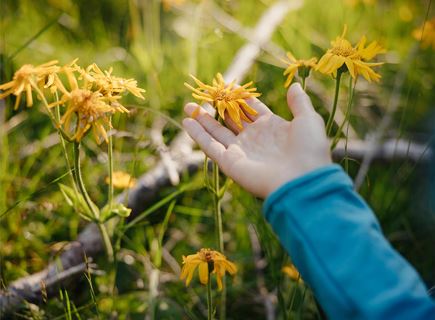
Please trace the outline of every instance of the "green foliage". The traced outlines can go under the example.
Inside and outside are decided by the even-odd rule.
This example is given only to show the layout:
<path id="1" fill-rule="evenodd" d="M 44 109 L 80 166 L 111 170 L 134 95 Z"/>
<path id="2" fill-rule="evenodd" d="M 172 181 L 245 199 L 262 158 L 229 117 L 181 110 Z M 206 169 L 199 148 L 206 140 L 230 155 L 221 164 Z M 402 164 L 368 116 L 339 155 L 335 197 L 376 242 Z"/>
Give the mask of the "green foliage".
<path id="1" fill-rule="evenodd" d="M 218 72 L 225 71 L 241 46 L 247 42 L 242 33 L 230 31 L 214 19 L 209 5 L 212 1 L 188 1 L 177 9 L 163 10 L 159 1 L 91 0 L 1 0 L 0 5 L 0 83 L 8 81 L 19 66 L 28 63 L 37 64 L 54 59 L 66 64 L 78 56 L 82 65 L 95 62 L 103 68 L 113 67 L 117 75 L 138 80 L 139 85 L 147 90 L 145 104 L 128 97 L 130 116 L 114 116 L 114 167 L 136 177 L 149 172 L 159 160 L 159 151 L 152 141 L 149 132 L 156 120 L 165 120 L 164 141 L 168 145 L 179 131 L 183 104 L 190 100 L 190 93 L 183 85 L 189 73 L 208 81 Z M 202 172 L 182 174 L 180 186 L 161 189 L 154 205 L 130 220 L 129 209 L 122 205 L 107 206 L 107 150 L 90 139 L 85 139 L 82 175 L 91 197 L 101 210 L 101 220 L 117 225 L 113 233 L 116 261 L 110 265 L 103 255 L 95 262 L 99 269 L 86 275 L 74 287 L 61 289 L 55 299 L 35 305 L 28 305 L 13 316 L 18 319 L 143 319 L 146 314 L 153 314 L 156 319 L 203 319 L 206 314 L 206 291 L 196 278 L 187 289 L 177 276 L 183 255 L 194 253 L 201 247 L 215 247 L 215 238 L 211 196 L 203 186 Z M 28 110 L 23 104 L 16 112 L 12 109 L 14 97 L 0 102 L 0 284 L 4 287 L 19 278 L 38 271 L 61 252 L 66 242 L 74 240 L 92 216 L 83 200 L 69 185 L 60 145 L 49 119 L 36 106 Z M 358 136 L 363 138 L 374 130 L 387 109 L 397 74 L 407 62 L 411 65 L 401 92 L 399 108 L 393 118 L 393 137 L 426 141 L 433 140 L 434 62 L 432 49 L 420 49 L 408 60 L 410 48 L 419 44 L 411 36 L 412 30 L 422 24 L 427 14 L 427 1 L 380 1 L 372 6 L 361 4 L 351 7 L 338 0 L 323 2 L 306 0 L 300 10 L 290 13 L 271 38 L 274 44 L 301 57 L 320 56 L 347 23 L 349 27 L 349 37 L 355 43 L 365 33 L 369 39 L 378 39 L 387 49 L 386 64 L 379 69 L 383 77 L 380 85 L 358 82 L 350 121 Z M 227 277 L 227 319 L 264 319 L 266 311 L 259 294 L 260 287 L 277 296 L 273 302 L 279 319 L 319 319 L 319 312 L 310 290 L 285 276 L 280 269 L 291 261 L 261 215 L 262 203 L 233 184 L 227 187 L 222 203 L 226 255 L 237 264 L 239 271 L 234 279 Z M 407 160 L 399 162 L 373 164 L 361 192 L 376 212 L 387 237 L 400 252 L 413 263 L 428 283 L 435 284 L 433 251 L 435 214 L 424 195 L 425 167 Z M 255 82 L 264 102 L 280 115 L 290 118 L 285 101 L 284 79 L 280 63 L 268 46 L 261 54 L 247 76 Z M 246 27 L 252 27 L 273 1 L 221 0 L 213 3 Z M 332 99 L 334 81 L 312 71 L 306 85 L 311 93 L 317 110 L 326 118 L 325 103 Z M 258 238 L 261 250 L 259 260 L 254 255 L 253 237 Z M 353 177 L 359 169 L 358 161 L 349 161 L 349 172 Z M 345 89 L 338 108 L 344 109 L 347 93 Z M 403 10 L 411 12 L 411 19 L 403 19 Z M 157 276 L 160 282 L 155 288 L 150 278 Z M 219 293 L 213 299 L 219 303 Z"/>

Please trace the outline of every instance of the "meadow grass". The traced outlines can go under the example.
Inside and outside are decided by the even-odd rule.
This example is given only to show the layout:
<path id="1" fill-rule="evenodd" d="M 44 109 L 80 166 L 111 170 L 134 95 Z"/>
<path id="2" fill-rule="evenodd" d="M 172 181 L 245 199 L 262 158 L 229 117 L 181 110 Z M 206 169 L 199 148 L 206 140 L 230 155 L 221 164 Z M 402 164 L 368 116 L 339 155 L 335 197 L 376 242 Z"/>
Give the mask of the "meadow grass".
<path id="1" fill-rule="evenodd" d="M 151 170 L 160 159 L 160 150 L 153 142 L 150 132 L 156 121 L 164 121 L 163 142 L 168 145 L 180 130 L 184 104 L 191 100 L 190 91 L 183 86 L 190 73 L 209 82 L 216 73 L 225 71 L 238 50 L 247 41 L 241 33 L 230 31 L 213 19 L 209 1 L 188 1 L 164 11 L 158 0 L 142 1 L 50 1 L 2 0 L 0 7 L 0 65 L 1 83 L 8 81 L 20 66 L 27 63 L 38 64 L 54 59 L 67 63 L 79 56 L 81 66 L 96 62 L 102 68 L 113 66 L 115 74 L 134 79 L 147 91 L 145 102 L 126 97 L 130 115 L 117 115 L 112 119 L 117 132 L 113 138 L 113 160 L 115 169 L 124 171 L 137 178 Z M 132 219 L 120 218 L 112 224 L 115 261 L 110 264 L 102 253 L 96 260 L 97 268 L 69 286 L 60 288 L 55 298 L 47 299 L 36 305 L 27 304 L 10 317 L 18 319 L 143 319 L 204 319 L 207 315 L 206 291 L 196 276 L 188 288 L 179 278 L 182 256 L 209 247 L 217 249 L 212 196 L 204 186 L 203 171 L 193 173 L 183 172 L 179 186 L 162 188 L 152 206 Z M 321 56 L 331 40 L 341 33 L 344 24 L 348 25 L 348 37 L 355 44 L 364 33 L 371 39 L 378 39 L 387 50 L 384 60 L 388 62 L 377 70 L 383 75 L 380 85 L 357 81 L 349 120 L 358 137 L 362 139 L 375 130 L 385 114 L 397 75 L 406 63 L 410 64 L 400 95 L 399 107 L 393 115 L 388 136 L 427 143 L 433 140 L 434 97 L 433 50 L 420 48 L 410 56 L 410 49 L 419 44 L 410 34 L 434 13 L 429 1 L 377 1 L 376 5 L 359 4 L 352 6 L 338 0 L 328 1 L 327 7 L 316 0 L 306 0 L 298 12 L 290 12 L 271 39 L 274 45 L 299 57 Z M 69 183 L 61 143 L 45 144 L 55 132 L 48 117 L 35 108 L 27 109 L 24 104 L 17 111 L 13 110 L 13 98 L 0 101 L 0 276 L 2 289 L 13 281 L 41 270 L 58 256 L 68 241 L 73 241 L 87 223 L 66 203 L 57 185 Z M 264 319 L 267 313 L 266 305 L 270 302 L 278 319 L 321 319 L 321 314 L 309 288 L 283 274 L 281 268 L 291 262 L 261 214 L 262 202 L 232 183 L 221 200 L 225 255 L 237 264 L 238 272 L 234 278 L 226 277 L 226 319 Z M 435 219 L 432 200 L 426 198 L 425 163 L 407 161 L 373 162 L 360 192 L 376 213 L 388 239 L 417 269 L 428 284 L 435 284 L 433 248 Z M 282 64 L 270 51 L 264 49 L 250 70 L 247 79 L 254 81 L 263 101 L 276 113 L 288 119 Z M 107 147 L 87 138 L 83 142 L 82 176 L 91 198 L 101 208 L 108 202 L 106 178 L 108 159 Z M 274 1 L 222 1 L 212 2 L 246 28 L 253 27 L 262 14 Z M 313 71 L 307 81 L 307 91 L 311 93 L 316 108 L 327 120 L 326 101 L 333 102 L 334 80 Z M 344 112 L 348 101 L 347 74 L 338 101 L 338 108 Z M 359 160 L 347 159 L 347 170 L 355 178 L 360 165 Z M 218 307 L 222 295 L 213 290 L 213 303 Z"/>

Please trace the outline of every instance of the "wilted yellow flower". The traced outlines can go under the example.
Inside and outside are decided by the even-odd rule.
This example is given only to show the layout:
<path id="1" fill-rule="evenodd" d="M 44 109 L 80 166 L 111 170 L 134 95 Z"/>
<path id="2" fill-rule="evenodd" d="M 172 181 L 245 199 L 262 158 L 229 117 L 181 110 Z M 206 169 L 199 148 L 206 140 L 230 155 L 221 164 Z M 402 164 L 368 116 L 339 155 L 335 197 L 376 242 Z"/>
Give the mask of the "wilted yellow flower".
<path id="1" fill-rule="evenodd" d="M 282 272 L 286 274 L 288 276 L 293 280 L 300 282 L 303 282 L 303 280 L 302 280 L 299 272 L 293 264 L 289 264 L 291 265 L 284 266 L 282 269 Z"/>
<path id="2" fill-rule="evenodd" d="M 193 76 L 191 76 L 199 87 L 195 88 L 186 83 L 184 85 L 193 91 L 192 96 L 197 99 L 202 103 L 207 102 L 212 104 L 216 108 L 219 115 L 222 119 L 225 119 L 225 111 L 227 111 L 230 117 L 239 128 L 243 128 L 242 124 L 242 120 L 251 123 L 252 122 L 245 113 L 252 115 L 256 115 L 258 113 L 246 103 L 245 99 L 261 96 L 256 92 L 256 88 L 249 88 L 253 82 L 246 83 L 242 86 L 236 86 L 234 81 L 227 85 L 219 72 L 212 81 L 212 85 L 205 84 Z"/>
<path id="3" fill-rule="evenodd" d="M 59 67 L 56 65 L 59 62 L 55 60 L 36 66 L 30 64 L 26 64 L 16 71 L 13 77 L 13 80 L 4 84 L 0 85 L 0 90 L 6 91 L 0 94 L 0 100 L 12 94 L 17 97 L 15 102 L 14 109 L 17 109 L 21 100 L 21 95 L 24 91 L 26 95 L 26 101 L 27 107 L 31 107 L 33 104 L 33 100 L 32 93 L 33 89 L 39 86 L 43 87 L 47 87 L 53 84 L 55 73 L 59 71 Z"/>
<path id="4" fill-rule="evenodd" d="M 237 271 L 235 264 L 230 261 L 221 253 L 207 248 L 204 248 L 195 254 L 186 256 L 183 256 L 183 267 L 181 271 L 180 279 L 186 279 L 186 285 L 188 286 L 191 281 L 196 268 L 198 267 L 199 276 L 200 282 L 204 285 L 208 283 L 210 274 L 216 274 L 218 289 L 221 290 L 223 285 L 222 280 L 227 270 L 233 276 Z"/>
<path id="5" fill-rule="evenodd" d="M 96 86 L 98 91 L 99 91 L 104 95 L 112 96 L 115 95 L 119 95 L 127 91 L 131 93 L 135 96 L 144 100 L 144 96 L 142 94 L 145 90 L 137 87 L 137 81 L 134 79 L 127 79 L 115 76 L 112 75 L 113 69 L 112 67 L 105 71 L 104 72 L 94 63 L 85 70 L 81 69 L 78 70 L 83 78 L 90 82 L 93 82 Z"/>
<path id="6" fill-rule="evenodd" d="M 384 49 L 375 41 L 371 43 L 366 47 L 367 38 L 364 35 L 354 48 L 348 40 L 344 38 L 347 30 L 346 25 L 344 28 L 343 34 L 331 42 L 332 48 L 328 49 L 326 53 L 322 57 L 318 63 L 316 69 L 322 73 L 336 76 L 337 71 L 342 72 L 349 71 L 354 80 L 360 74 L 370 82 L 374 81 L 378 82 L 381 76 L 372 70 L 372 67 L 381 65 L 384 63 L 373 63 L 367 62 L 380 53 L 384 52 Z"/>
<path id="7" fill-rule="evenodd" d="M 112 175 L 112 182 L 114 187 L 120 189 L 126 189 L 134 187 L 136 183 L 136 179 L 132 177 L 127 173 L 122 171 L 114 171 Z M 108 185 L 109 183 L 109 177 L 106 177 L 105 181 Z"/>
<path id="8" fill-rule="evenodd" d="M 74 131 L 72 138 L 73 140 L 80 141 L 88 130 L 92 128 L 94 136 L 98 144 L 104 141 L 108 142 L 106 128 L 112 128 L 110 117 L 116 112 L 125 113 L 129 111 L 117 101 L 122 97 L 118 96 L 105 96 L 99 91 L 93 91 L 91 82 L 85 81 L 80 88 L 75 74 L 76 68 L 67 66 L 62 69 L 67 76 L 71 90 L 69 91 L 60 83 L 58 88 L 63 94 L 62 98 L 57 102 L 51 104 L 51 106 L 60 105 L 65 105 L 67 109 L 61 119 L 60 124 L 64 126 L 67 133 Z"/>
<path id="9" fill-rule="evenodd" d="M 415 39 L 419 41 L 421 41 L 421 45 L 423 48 L 427 48 L 431 46 L 434 51 L 435 49 L 435 18 L 432 18 L 432 19 L 428 21 L 421 27 L 414 30 L 412 34 Z"/>
<path id="10" fill-rule="evenodd" d="M 304 78 L 308 77 L 310 70 L 316 66 L 317 58 L 313 58 L 306 60 L 299 60 L 294 57 L 289 51 L 287 54 L 288 60 L 283 61 L 288 65 L 286 69 L 283 74 L 285 77 L 287 74 L 287 79 L 284 86 L 287 88 L 291 83 L 297 71 L 300 76 Z"/>

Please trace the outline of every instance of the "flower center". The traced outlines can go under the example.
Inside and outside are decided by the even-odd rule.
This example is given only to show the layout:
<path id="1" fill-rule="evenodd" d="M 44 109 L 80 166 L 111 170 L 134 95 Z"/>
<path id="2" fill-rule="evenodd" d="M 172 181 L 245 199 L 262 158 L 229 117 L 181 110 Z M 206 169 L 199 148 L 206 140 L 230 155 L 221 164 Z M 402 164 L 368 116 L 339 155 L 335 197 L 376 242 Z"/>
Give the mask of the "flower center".
<path id="1" fill-rule="evenodd" d="M 215 100 L 222 101 L 226 101 L 230 100 L 230 98 L 228 90 L 224 90 L 226 89 L 222 90 L 221 90 L 217 92 L 215 96 Z"/>
<path id="2" fill-rule="evenodd" d="M 346 57 L 353 56 L 358 56 L 357 51 L 355 48 L 348 46 L 339 46 L 332 48 L 331 52 L 335 55 Z"/>
<path id="3" fill-rule="evenodd" d="M 81 89 L 76 89 L 71 92 L 71 102 L 79 114 L 82 119 L 86 119 L 89 122 L 95 121 L 98 118 L 102 116 L 105 113 L 98 109 L 98 99 L 99 95 L 97 92 L 93 92 L 89 90 Z"/>
<path id="4" fill-rule="evenodd" d="M 209 249 L 201 249 L 200 254 L 201 252 L 202 260 L 203 260 L 208 263 L 213 262 L 214 254 L 213 256 L 213 251 Z"/>

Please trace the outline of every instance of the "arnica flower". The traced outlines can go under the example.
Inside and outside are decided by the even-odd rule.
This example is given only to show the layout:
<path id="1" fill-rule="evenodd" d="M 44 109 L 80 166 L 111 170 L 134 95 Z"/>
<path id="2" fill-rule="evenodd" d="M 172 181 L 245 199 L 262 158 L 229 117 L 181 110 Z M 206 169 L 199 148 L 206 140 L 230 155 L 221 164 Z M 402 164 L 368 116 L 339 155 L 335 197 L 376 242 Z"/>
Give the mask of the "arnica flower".
<path id="1" fill-rule="evenodd" d="M 185 86 L 193 91 L 192 96 L 203 103 L 207 102 L 212 104 L 216 108 L 219 115 L 225 121 L 225 112 L 228 112 L 229 116 L 239 128 L 243 129 L 242 120 L 249 123 L 253 121 L 245 114 L 256 115 L 257 111 L 250 107 L 245 100 L 251 98 L 260 96 L 261 94 L 256 92 L 256 88 L 249 88 L 253 82 L 246 83 L 242 86 L 236 86 L 234 81 L 227 85 L 219 72 L 212 81 L 212 85 L 205 84 L 193 76 L 191 76 L 198 86 L 198 88 L 194 88 L 185 82 Z"/>
<path id="2" fill-rule="evenodd" d="M 331 42 L 332 48 L 328 49 L 318 63 L 316 69 L 322 73 L 336 76 L 337 72 L 344 72 L 349 71 L 351 75 L 355 80 L 358 75 L 362 75 L 368 82 L 374 81 L 378 82 L 381 76 L 371 69 L 373 67 L 381 65 L 384 63 L 373 63 L 367 62 L 380 53 L 384 52 L 384 49 L 376 42 L 372 42 L 366 47 L 367 38 L 364 35 L 354 48 L 348 40 L 344 38 L 347 30 L 346 25 L 344 28 L 343 34 Z"/>
<path id="3" fill-rule="evenodd" d="M 310 70 L 316 67 L 317 58 L 313 58 L 306 60 L 299 60 L 294 57 L 290 52 L 287 52 L 287 56 L 288 60 L 283 61 L 288 65 L 283 74 L 285 77 L 287 74 L 287 79 L 284 85 L 287 89 L 291 83 L 297 71 L 300 77 L 305 78 L 309 76 Z"/>
<path id="4" fill-rule="evenodd" d="M 297 281 L 298 282 L 303 282 L 299 272 L 293 264 L 289 264 L 291 265 L 284 266 L 282 269 L 282 272 L 288 276 L 293 280 Z"/>
<path id="5" fill-rule="evenodd" d="M 223 285 L 222 280 L 227 270 L 230 275 L 234 275 L 237 271 L 235 264 L 227 259 L 224 255 L 219 252 L 206 248 L 204 248 L 195 254 L 186 256 L 183 256 L 183 267 L 181 271 L 180 279 L 186 279 L 186 285 L 189 285 L 193 277 L 194 271 L 198 268 L 200 282 L 205 285 L 208 284 L 210 274 L 216 274 L 218 289 L 221 290 Z"/>
<path id="6" fill-rule="evenodd" d="M 126 189 L 134 187 L 136 183 L 136 179 L 132 177 L 127 173 L 122 171 L 114 171 L 112 175 L 112 179 L 113 187 L 117 188 L 118 189 Z M 109 177 L 106 177 L 105 181 L 108 185 L 109 181 Z"/>
<path id="7" fill-rule="evenodd" d="M 59 124 L 63 125 L 67 133 L 73 132 L 72 140 L 80 141 L 91 128 L 98 145 L 103 141 L 108 141 L 106 128 L 112 128 L 111 120 L 111 116 L 117 112 L 124 113 L 128 113 L 128 110 L 118 102 L 121 96 L 115 96 L 105 95 L 97 89 L 93 88 L 93 83 L 85 79 L 80 88 L 76 76 L 77 67 L 69 65 L 61 69 L 66 74 L 70 87 L 69 91 L 63 86 L 61 82 L 58 83 L 58 88 L 63 94 L 62 98 L 49 106 L 63 105 L 66 106 L 66 110 L 61 119 Z"/>
<path id="8" fill-rule="evenodd" d="M 435 18 L 432 18 L 432 19 L 428 21 L 421 27 L 414 30 L 412 34 L 415 39 L 419 41 L 421 41 L 421 45 L 423 48 L 427 48 L 431 46 L 434 51 L 435 49 Z"/>
<path id="9" fill-rule="evenodd" d="M 33 105 L 32 89 L 39 86 L 43 87 L 47 87 L 53 84 L 55 74 L 59 71 L 59 66 L 55 65 L 59 62 L 54 60 L 37 66 L 26 64 L 16 71 L 11 82 L 0 85 L 0 90 L 5 91 L 0 94 L 0 100 L 12 94 L 16 96 L 14 108 L 16 111 L 21 101 L 21 96 L 25 91 L 27 108 Z"/>
<path id="10" fill-rule="evenodd" d="M 108 70 L 102 71 L 95 63 L 91 65 L 85 70 L 78 69 L 82 76 L 88 80 L 86 81 L 93 82 L 96 86 L 98 91 L 99 91 L 104 95 L 112 96 L 115 95 L 120 95 L 127 91 L 139 98 L 144 99 L 143 93 L 146 91 L 142 88 L 138 88 L 136 79 L 126 79 L 118 77 L 112 75 L 113 69 L 111 66 Z"/>

